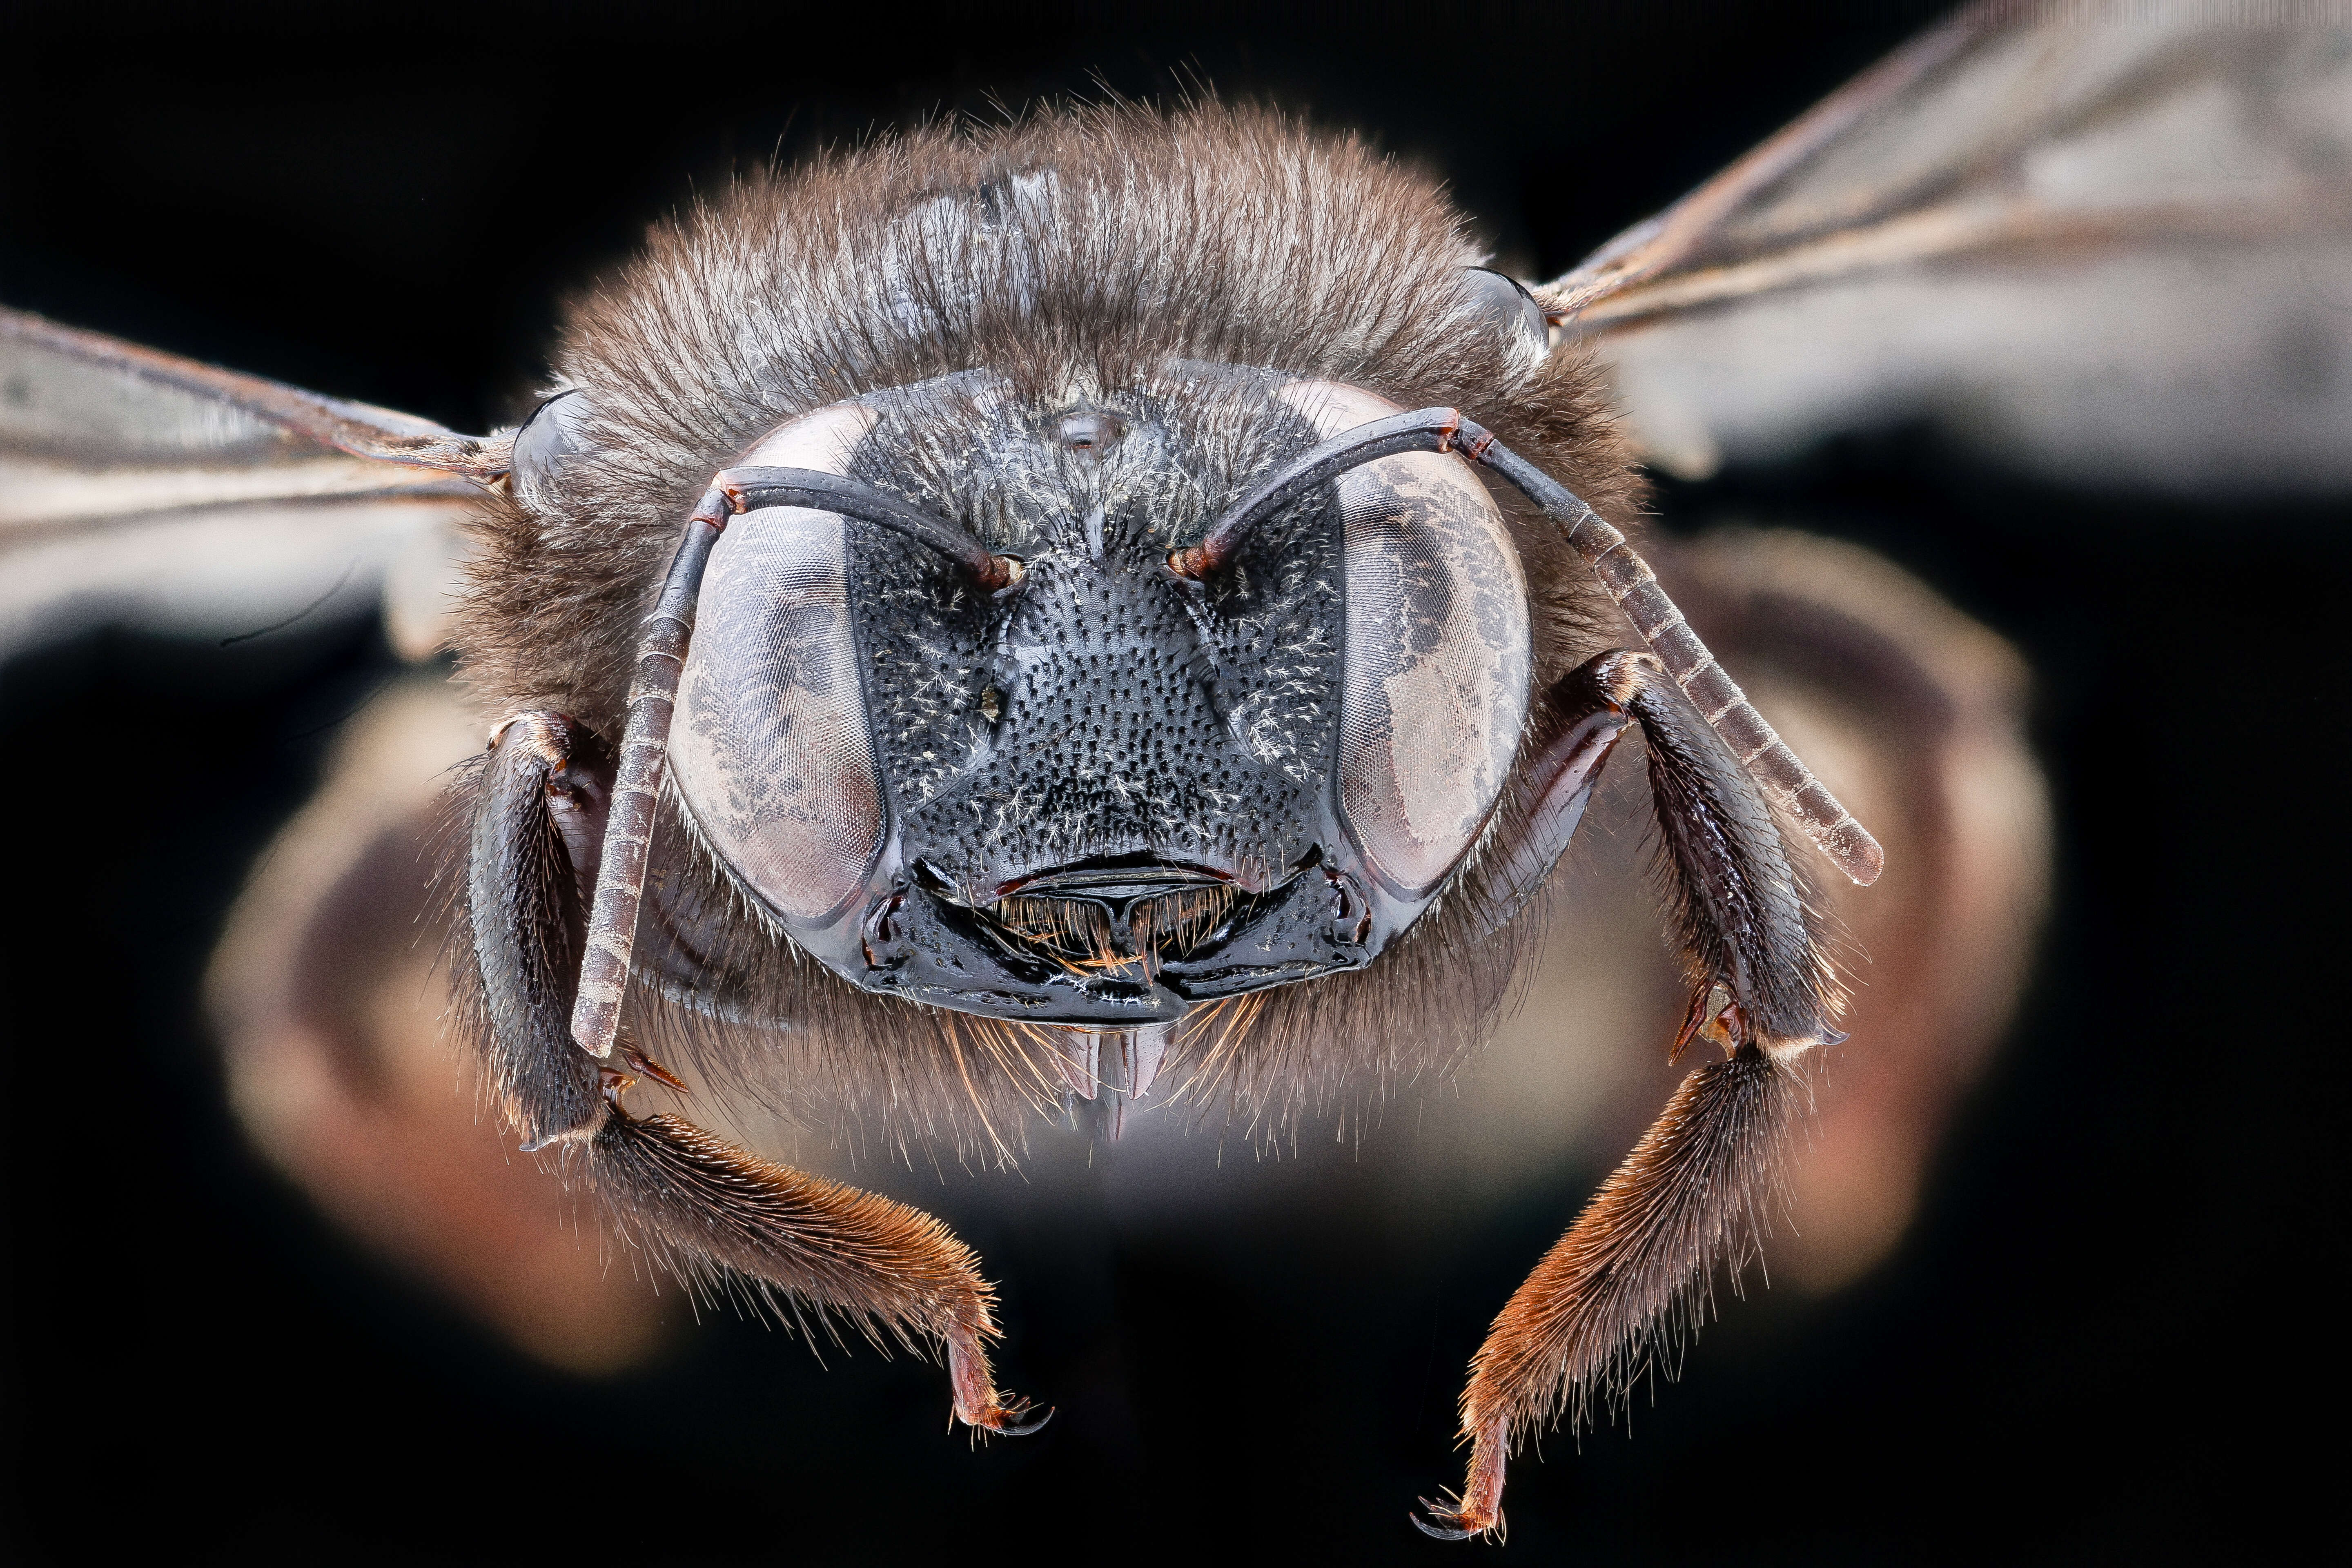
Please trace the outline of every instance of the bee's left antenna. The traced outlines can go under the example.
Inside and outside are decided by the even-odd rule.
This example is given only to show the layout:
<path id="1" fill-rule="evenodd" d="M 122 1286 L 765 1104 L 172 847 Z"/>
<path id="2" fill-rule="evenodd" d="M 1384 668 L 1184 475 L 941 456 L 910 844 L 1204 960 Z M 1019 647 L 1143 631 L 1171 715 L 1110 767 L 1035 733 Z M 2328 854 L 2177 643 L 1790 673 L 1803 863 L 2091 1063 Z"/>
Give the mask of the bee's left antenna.
<path id="1" fill-rule="evenodd" d="M 1566 542 L 1581 554 L 1640 636 L 1746 769 L 1789 810 L 1807 837 L 1856 884 L 1868 886 L 1882 873 L 1885 853 L 1876 840 L 1811 773 L 1754 707 L 1705 645 L 1625 537 L 1564 486 L 1471 420 L 1462 419 L 1452 444 L 1461 456 L 1496 473 L 1522 492 L 1559 526 Z"/>
<path id="2" fill-rule="evenodd" d="M 1807 836 L 1855 883 L 1867 886 L 1881 874 L 1882 847 L 1780 738 L 1710 653 L 1623 535 L 1549 474 L 1496 440 L 1491 432 L 1449 407 L 1431 407 L 1373 420 L 1342 431 L 1283 465 L 1215 519 L 1198 544 L 1171 552 L 1168 566 L 1180 576 L 1199 580 L 1225 567 L 1257 524 L 1348 470 L 1383 457 L 1411 451 L 1451 451 L 1501 476 L 1550 517 L 1633 623 L 1634 628 L 1743 763 L 1789 809 Z"/>

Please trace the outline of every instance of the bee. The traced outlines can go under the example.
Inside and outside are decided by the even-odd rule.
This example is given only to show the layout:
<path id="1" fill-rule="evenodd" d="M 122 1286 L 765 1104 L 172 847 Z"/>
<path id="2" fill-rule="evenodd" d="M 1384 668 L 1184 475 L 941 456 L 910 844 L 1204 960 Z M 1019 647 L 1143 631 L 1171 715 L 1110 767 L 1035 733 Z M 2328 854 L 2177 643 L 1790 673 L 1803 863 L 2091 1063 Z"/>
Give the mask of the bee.
<path id="1" fill-rule="evenodd" d="M 994 1384 L 995 1299 L 977 1257 L 929 1215 L 762 1157 L 630 1097 L 641 1085 L 790 1104 L 811 1090 L 981 1147 L 1066 1096 L 1133 1100 L 1164 1079 L 1244 1110 L 1281 1104 L 1332 1079 L 1435 1073 L 1489 1027 L 1532 942 L 1525 913 L 1570 845 L 1612 753 L 1637 742 L 1687 1005 L 1668 1052 L 1706 1057 L 1494 1322 L 1460 1404 L 1469 1475 L 1415 1523 L 1453 1539 L 1498 1531 L 1506 1460 L 1523 1439 L 1615 1386 L 1719 1260 L 1748 1254 L 1780 1178 L 1811 1056 L 1840 1040 L 1846 993 L 1821 878 L 1874 882 L 1882 851 L 1748 701 L 1627 539 L 1642 507 L 1638 459 L 1701 466 L 1742 437 L 1656 352 L 1695 313 L 1906 266 L 2160 237 L 2211 219 L 2178 203 L 2054 209 L 2042 192 L 1998 200 L 2036 144 L 1937 113 L 1990 88 L 2079 75 L 2032 131 L 2143 89 L 2127 69 L 2078 79 L 2109 34 L 2074 18 L 1980 7 L 1925 37 L 1562 279 L 1533 289 L 1494 270 L 1437 186 L 1352 142 L 1220 105 L 1059 110 L 984 131 L 935 127 L 744 182 L 675 222 L 567 323 L 548 395 L 517 429 L 473 437 L 9 313 L 0 331 L 46 390 L 13 428 L 70 425 L 74 387 L 152 394 L 248 467 L 201 476 L 222 495 L 440 508 L 467 486 L 465 590 L 446 637 L 488 736 L 450 795 L 456 1015 L 514 1136 L 595 1194 L 622 1233 L 688 1279 L 834 1315 L 943 1356 L 958 1419 L 1002 1436 L 1033 1433 L 1052 1414 Z M 1656 388 L 1628 427 L 1613 416 L 1612 379 Z"/>

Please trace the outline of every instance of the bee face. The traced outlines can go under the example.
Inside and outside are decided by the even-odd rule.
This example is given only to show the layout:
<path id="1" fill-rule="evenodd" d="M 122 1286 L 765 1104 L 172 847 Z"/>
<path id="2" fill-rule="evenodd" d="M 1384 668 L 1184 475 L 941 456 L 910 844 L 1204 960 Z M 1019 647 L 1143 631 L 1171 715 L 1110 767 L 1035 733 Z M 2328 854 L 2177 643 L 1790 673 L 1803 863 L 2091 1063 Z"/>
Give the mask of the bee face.
<path id="1" fill-rule="evenodd" d="M 962 1086 L 950 1026 L 881 1004 L 891 996 L 1021 1022 L 1126 1030 L 1195 1014 L 1194 1048 L 1233 1028 L 1297 1047 L 1216 1057 L 1228 1065 L 1342 1062 L 1386 1039 L 1442 1058 L 1492 1008 L 1517 948 L 1490 937 L 1519 898 L 1479 843 L 1533 807 L 1512 769 L 1530 697 L 1606 644 L 1609 605 L 1546 527 L 1506 526 L 1484 484 L 1454 456 L 1382 457 L 1265 519 L 1223 569 L 1189 581 L 1169 561 L 1262 479 L 1336 432 L 1402 407 L 1455 405 L 1606 509 L 1624 506 L 1634 485 L 1591 364 L 1575 351 L 1547 353 L 1541 313 L 1482 259 L 1439 189 L 1364 149 L 1242 111 L 1045 119 L 979 137 L 936 132 L 740 188 L 673 226 L 576 314 L 556 364 L 566 390 L 517 440 L 513 487 L 484 530 L 457 646 L 487 708 L 562 711 L 605 736 L 622 732 L 640 626 L 698 495 L 730 467 L 819 468 L 914 506 L 1023 564 L 1018 585 L 992 595 L 898 533 L 822 511 L 776 507 L 732 518 L 710 557 L 681 672 L 634 995 L 686 1037 L 716 1027 L 755 1051 L 805 1038 L 815 1076 L 869 1061 Z"/>
<path id="2" fill-rule="evenodd" d="M 1016 587 L 982 593 L 932 554 L 869 525 L 804 508 L 770 508 L 737 521 L 714 552 L 680 691 L 672 744 L 679 800 L 718 860 L 803 948 L 862 988 L 1001 1017 L 1120 1028 L 1176 1021 L 1194 1004 L 1365 964 L 1418 916 L 1484 827 L 1502 786 L 1528 700 L 1528 623 L 1520 564 L 1494 503 L 1457 459 L 1424 453 L 1380 459 L 1272 519 L 1224 572 L 1193 582 L 1168 566 L 1242 478 L 1391 406 L 1361 391 L 1270 374 L 1177 363 L 1127 386 L 1042 401 L 982 372 L 868 395 L 794 420 L 753 444 L 745 462 L 823 467 L 958 518 L 1025 568 Z"/>

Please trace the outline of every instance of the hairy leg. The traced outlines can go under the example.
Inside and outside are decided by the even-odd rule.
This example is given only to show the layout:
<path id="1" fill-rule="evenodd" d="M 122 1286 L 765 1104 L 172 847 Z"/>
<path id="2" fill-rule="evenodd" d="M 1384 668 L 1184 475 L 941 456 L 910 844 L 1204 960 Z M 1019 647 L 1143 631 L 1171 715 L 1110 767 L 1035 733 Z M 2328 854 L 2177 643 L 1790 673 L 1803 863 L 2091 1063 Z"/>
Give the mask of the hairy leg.
<path id="1" fill-rule="evenodd" d="M 1564 1416 L 1581 1421 L 1594 1392 L 1611 1393 L 1637 1369 L 1652 1338 L 1701 1287 L 1718 1257 L 1739 1258 L 1759 1233 L 1782 1167 L 1787 1134 L 1803 1089 L 1793 1060 L 1811 1046 L 1838 1037 L 1830 1022 L 1841 1000 L 1802 886 L 1790 866 L 1772 815 L 1753 780 L 1653 656 L 1619 651 L 1601 656 L 1569 676 L 1558 694 L 1563 734 L 1591 728 L 1595 715 L 1622 715 L 1643 729 L 1674 928 L 1693 996 L 1675 1052 L 1704 1037 L 1726 1054 L 1687 1076 L 1659 1119 L 1500 1312 L 1475 1360 L 1461 1406 L 1462 1430 L 1473 1451 L 1462 1497 L 1414 1521 L 1429 1533 L 1456 1540 L 1498 1528 L 1506 1458 L 1524 1436 Z M 1528 849 L 1548 865 L 1559 845 Z"/>
<path id="2" fill-rule="evenodd" d="M 583 888 L 593 886 L 612 762 L 601 742 L 562 715 L 523 714 L 501 725 L 478 778 L 457 955 L 466 1030 L 482 1053 L 501 1110 L 530 1148 L 557 1151 L 569 1174 L 593 1189 L 624 1233 L 690 1281 L 738 1275 L 757 1289 L 836 1312 L 911 1345 L 934 1339 L 945 1347 L 959 1419 L 1012 1436 L 1036 1429 L 1024 1401 L 1006 1402 L 993 1387 L 984 1343 L 995 1336 L 992 1293 L 972 1254 L 936 1219 L 898 1203 L 761 1159 L 671 1115 L 634 1118 L 620 1101 L 633 1073 L 598 1062 L 572 1040 L 570 1025 L 586 928 Z M 634 1072 L 669 1076 L 624 1044 L 616 1054 Z"/>

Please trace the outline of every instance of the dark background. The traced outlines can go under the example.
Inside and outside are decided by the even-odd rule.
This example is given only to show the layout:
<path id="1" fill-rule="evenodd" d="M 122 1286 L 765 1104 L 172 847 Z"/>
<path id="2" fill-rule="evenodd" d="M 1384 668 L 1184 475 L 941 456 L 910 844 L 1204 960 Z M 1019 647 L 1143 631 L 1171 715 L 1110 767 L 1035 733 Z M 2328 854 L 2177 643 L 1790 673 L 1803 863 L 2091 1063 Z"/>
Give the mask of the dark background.
<path id="1" fill-rule="evenodd" d="M 196 1008 L 195 978 L 253 858 L 309 788 L 334 727 L 394 670 L 372 624 L 306 625 L 226 649 L 100 633 L 0 668 L 6 865 L 0 1001 L 9 1056 L 0 1551 L 20 1561 L 454 1562 L 551 1559 L 690 1563 L 929 1560 L 1468 1560 L 1405 1526 L 1410 1498 L 1458 1477 L 1448 1410 L 1482 1324 L 1602 1172 L 1544 1172 L 1500 1211 L 1436 1188 L 1405 1212 L 1367 1210 L 1353 1155 L 1308 1149 L 1242 1218 L 1085 1237 L 958 1219 L 1007 1290 L 1006 1382 L 1064 1406 L 1047 1433 L 976 1453 L 942 1428 L 937 1372 L 861 1353 L 822 1371 L 798 1343 L 727 1316 L 706 1321 L 653 1370 L 597 1384 L 540 1372 L 341 1239 L 239 1142 Z M 2056 914 L 2022 1017 L 1946 1139 L 1920 1218 L 1891 1263 L 1826 1301 L 1771 1293 L 1732 1308 L 1636 1419 L 1513 1469 L 1512 1562 L 2256 1561 L 2296 1527 L 2342 1535 L 2336 1369 L 2342 1047 L 2339 596 L 2352 556 L 2343 505 L 2194 506 L 2016 484 L 1915 434 L 1828 445 L 1799 464 L 1664 491 L 1669 528 L 1736 508 L 1865 542 L 1916 571 L 2030 657 L 2060 826 Z M 936 112 L 1087 87 L 1159 94 L 1192 77 L 1352 126 L 1444 172 L 1515 270 L 1547 277 L 1722 163 L 1931 17 L 1936 5 L 1558 6 L 1521 13 L 1195 7 L 1180 23 L 1097 5 L 934 18 L 895 8 L 461 9 L 328 20 L 295 7 L 167 16 L 94 3 L 0 12 L 0 300 L 163 347 L 477 428 L 506 417 L 535 374 L 559 299 L 628 247 L 648 219 L 731 165 Z"/>

